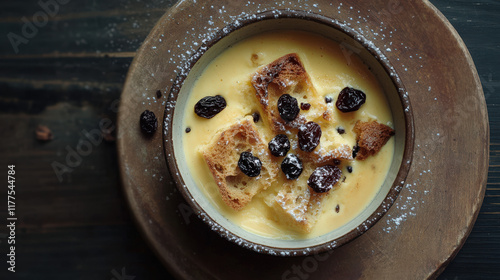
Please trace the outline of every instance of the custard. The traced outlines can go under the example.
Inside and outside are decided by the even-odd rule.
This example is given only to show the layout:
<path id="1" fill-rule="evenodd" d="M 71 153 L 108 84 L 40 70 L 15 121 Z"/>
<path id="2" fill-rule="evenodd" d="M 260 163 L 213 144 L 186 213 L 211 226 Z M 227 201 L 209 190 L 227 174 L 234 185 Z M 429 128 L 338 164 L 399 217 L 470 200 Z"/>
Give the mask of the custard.
<path id="1" fill-rule="evenodd" d="M 377 154 L 364 160 L 342 160 L 339 166 L 345 178 L 322 202 L 321 212 L 316 223 L 309 232 L 300 231 L 292 226 L 268 204 L 274 198 L 287 179 L 278 175 L 269 188 L 257 194 L 243 209 L 237 211 L 224 204 L 219 190 L 201 153 L 220 132 L 235 122 L 249 116 L 264 115 L 251 82 L 253 75 L 263 66 L 289 53 L 298 54 L 316 90 L 331 114 L 331 120 L 322 129 L 321 143 L 341 141 L 352 147 L 356 145 L 356 135 L 353 131 L 356 121 L 373 121 L 392 126 L 392 115 L 384 93 L 375 77 L 368 68 L 354 53 L 348 53 L 337 43 L 321 36 L 299 31 L 274 31 L 257 35 L 243 40 L 227 49 L 211 62 L 196 81 L 189 95 L 184 114 L 183 126 L 190 129 L 190 133 L 184 133 L 183 140 L 184 151 L 187 164 L 195 182 L 215 207 L 224 217 L 246 230 L 262 236 L 280 239 L 298 239 L 311 238 L 325 234 L 345 224 L 357 216 L 372 200 L 384 181 L 392 161 L 394 149 L 394 139 L 390 139 Z M 340 91 L 346 87 L 351 87 L 366 92 L 366 102 L 356 112 L 342 113 L 334 105 Z M 202 97 L 222 95 L 227 103 L 227 107 L 211 119 L 205 119 L 198 116 L 192 111 L 195 105 Z M 261 116 L 255 124 L 266 144 L 276 135 L 269 124 Z M 279 164 L 283 158 L 279 158 Z"/>

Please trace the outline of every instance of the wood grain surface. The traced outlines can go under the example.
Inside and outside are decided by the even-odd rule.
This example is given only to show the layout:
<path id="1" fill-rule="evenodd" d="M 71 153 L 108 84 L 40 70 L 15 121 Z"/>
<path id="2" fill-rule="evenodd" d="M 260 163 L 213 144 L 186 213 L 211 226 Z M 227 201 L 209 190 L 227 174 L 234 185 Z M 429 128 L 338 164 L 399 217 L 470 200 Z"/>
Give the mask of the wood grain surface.
<path id="1" fill-rule="evenodd" d="M 46 25 L 40 27 L 28 43 L 19 45 L 19 53 L 15 53 L 7 37 L 8 32 L 22 34 L 23 17 L 30 18 L 41 9 L 37 1 L 3 1 L 0 5 L 1 16 L 0 21 L 0 133 L 0 163 L 4 166 L 16 164 L 17 211 L 16 254 L 17 270 L 15 274 L 8 273 L 6 265 L 0 268 L 0 279 L 117 279 L 120 274 L 132 275 L 137 279 L 170 278 L 169 273 L 146 243 L 133 220 L 125 200 L 119 177 L 116 142 L 106 141 L 92 147 L 92 152 L 75 162 L 71 172 L 64 173 L 60 182 L 52 166 L 54 162 L 68 163 L 67 155 L 85 140 L 85 133 L 98 129 L 101 121 L 108 118 L 116 125 L 116 108 L 130 64 L 141 44 L 161 16 L 173 5 L 175 1 L 72 1 L 60 6 L 56 15 L 49 17 Z M 465 244 L 439 279 L 500 279 L 500 168 L 500 128 L 499 119 L 500 89 L 498 68 L 500 39 L 497 34 L 500 30 L 500 4 L 495 1 L 437 1 L 430 1 L 443 13 L 457 30 L 471 54 L 478 71 L 486 99 L 491 132 L 490 162 L 486 192 L 477 220 Z M 48 126 L 55 136 L 52 141 L 42 142 L 35 139 L 35 128 L 40 124 Z M 7 249 L 7 230 L 0 230 L 0 261 L 5 264 Z M 6 221 L 6 205 L 0 209 L 0 221 Z M 208 235 L 205 242 L 219 242 L 216 236 Z M 0 196 L 6 197 L 6 188 L 1 188 Z M 436 148 L 437 153 L 440 145 L 449 145 L 454 143 L 439 143 Z M 458 153 L 461 146 L 455 144 Z M 188 211 L 182 208 L 173 210 Z"/>

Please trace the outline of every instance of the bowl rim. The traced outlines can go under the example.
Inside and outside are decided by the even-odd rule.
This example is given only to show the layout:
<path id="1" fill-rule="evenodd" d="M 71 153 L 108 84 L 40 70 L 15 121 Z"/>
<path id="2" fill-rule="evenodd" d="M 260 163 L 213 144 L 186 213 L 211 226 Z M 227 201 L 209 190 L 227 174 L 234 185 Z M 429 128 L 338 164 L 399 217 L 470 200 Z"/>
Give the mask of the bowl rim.
<path id="1" fill-rule="evenodd" d="M 341 246 L 355 239 L 364 233 L 381 219 L 389 210 L 397 198 L 404 184 L 412 163 L 415 135 L 413 114 L 407 91 L 399 76 L 385 55 L 373 43 L 351 27 L 334 19 L 315 13 L 302 10 L 286 9 L 276 9 L 248 15 L 224 27 L 202 43 L 200 47 L 188 58 L 172 84 L 165 107 L 163 119 L 164 123 L 163 132 L 164 155 L 167 162 L 167 169 L 181 194 L 197 215 L 201 219 L 214 231 L 226 239 L 241 246 L 259 253 L 266 253 L 271 255 L 290 256 L 303 256 L 322 253 Z M 268 20 L 279 20 L 281 19 L 297 19 L 319 23 L 342 32 L 362 45 L 381 65 L 397 90 L 403 110 L 406 131 L 404 137 L 405 141 L 401 165 L 388 193 L 378 207 L 365 221 L 342 236 L 311 247 L 291 248 L 276 247 L 259 244 L 241 237 L 221 226 L 214 218 L 210 217 L 194 198 L 187 187 L 178 168 L 174 150 L 172 130 L 173 118 L 175 107 L 170 105 L 175 103 L 185 80 L 193 67 L 203 55 L 213 46 L 228 35 L 237 30 L 257 22 Z"/>

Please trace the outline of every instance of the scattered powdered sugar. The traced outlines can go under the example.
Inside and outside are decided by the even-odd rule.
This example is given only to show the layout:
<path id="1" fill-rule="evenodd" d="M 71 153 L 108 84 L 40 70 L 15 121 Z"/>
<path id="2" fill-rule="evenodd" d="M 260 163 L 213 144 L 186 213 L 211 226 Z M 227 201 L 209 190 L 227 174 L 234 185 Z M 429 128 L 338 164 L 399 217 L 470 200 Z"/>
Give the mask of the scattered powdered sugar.
<path id="1" fill-rule="evenodd" d="M 391 233 L 392 231 L 396 230 L 410 217 L 416 215 L 417 209 L 420 205 L 425 203 L 425 201 L 416 199 L 412 196 L 418 192 L 416 183 L 411 184 L 406 184 L 402 192 L 397 200 L 392 207 L 397 209 L 400 211 L 394 211 L 397 213 L 388 213 L 385 220 L 386 225 L 382 230 L 387 233 Z M 407 192 L 410 192 L 411 195 L 408 196 Z"/>
<path id="2" fill-rule="evenodd" d="M 170 48 L 164 54 L 167 64 L 155 69 L 150 69 L 150 79 L 156 81 L 164 79 L 165 75 L 173 78 L 167 79 L 172 86 L 164 89 L 166 99 L 161 102 L 149 97 L 156 91 L 146 87 L 140 96 L 142 104 L 146 106 L 157 105 L 165 106 L 163 133 L 168 135 L 173 119 L 173 114 L 176 104 L 175 98 L 179 93 L 179 89 L 188 74 L 191 67 L 208 49 L 207 43 L 218 36 L 227 34 L 240 27 L 249 19 L 257 20 L 263 16 L 258 13 L 269 11 L 277 18 L 282 14 L 282 10 L 300 10 L 320 14 L 331 5 L 346 20 L 340 21 L 332 18 L 332 22 L 342 27 L 349 27 L 358 33 L 355 38 L 380 54 L 377 58 L 383 61 L 389 61 L 385 54 L 390 55 L 392 59 L 389 74 L 399 82 L 399 77 L 395 73 L 399 73 L 406 83 L 431 93 L 431 86 L 422 81 L 413 81 L 408 71 L 410 66 L 403 63 L 409 59 L 420 61 L 420 68 L 424 67 L 425 55 L 414 51 L 402 42 L 397 41 L 392 37 L 399 31 L 381 20 L 379 24 L 365 24 L 376 18 L 384 19 L 401 12 L 389 5 L 378 10 L 371 10 L 361 11 L 352 6 L 346 6 L 341 3 L 312 3 L 306 0 L 300 1 L 280 1 L 260 3 L 249 1 L 242 3 L 243 9 L 250 12 L 239 12 L 232 14 L 228 12 L 228 8 L 219 3 L 209 2 L 199 9 L 212 11 L 205 24 L 196 24 L 186 30 L 183 39 L 170 39 L 168 34 L 159 34 L 157 38 L 150 38 L 158 45 L 151 46 L 151 51 L 157 52 L 163 44 L 169 44 Z M 373 219 L 365 222 L 356 229 L 360 232 L 364 232 L 388 210 L 388 205 L 393 204 L 393 209 L 379 222 L 384 223 L 383 232 L 390 233 L 402 227 L 407 220 L 417 215 L 419 210 L 425 203 L 424 197 L 429 194 L 430 183 L 427 177 L 432 173 L 430 167 L 431 159 L 425 157 L 414 160 L 412 169 L 417 178 L 411 182 L 400 182 L 397 188 L 402 191 L 395 202 L 390 198 L 386 199 L 384 206 L 383 213 L 377 213 Z M 252 243 L 237 237 L 231 232 L 220 226 L 204 213 L 197 213 L 199 217 L 222 236 L 237 244 L 258 252 L 264 252 L 272 255 L 289 256 L 309 254 L 309 251 L 283 251 Z M 145 172 L 157 180 L 162 181 L 164 177 L 155 172 L 149 172 Z M 410 103 L 403 99 L 405 112 L 410 110 Z M 410 94 L 400 87 L 399 91 L 406 99 Z M 177 188 L 168 188 L 173 191 L 166 196 L 167 201 L 175 192 Z M 333 249 L 339 245 L 334 241 L 326 246 Z M 110 38 L 114 31 L 114 26 L 109 26 Z M 163 154 L 155 154 L 153 159 L 163 158 Z M 131 27 L 140 28 L 139 23 L 133 22 Z M 165 73 L 163 69 L 172 69 L 174 73 Z M 177 6 L 184 5 L 186 1 L 179 1 Z M 195 15 L 188 14 L 187 18 L 195 19 Z M 341 149 L 334 153 L 349 153 Z M 433 132 L 435 137 L 440 137 L 439 132 Z M 429 98 L 439 100 L 430 94 Z M 163 137 L 167 143 L 169 137 Z M 343 155 L 348 157 L 351 153 Z"/>
<path id="3" fill-rule="evenodd" d="M 433 159 L 429 159 L 424 155 L 421 160 L 414 158 L 412 169 L 415 170 L 414 174 L 418 174 L 413 182 L 406 182 L 403 189 L 402 189 L 398 198 L 392 207 L 394 208 L 387 214 L 383 222 L 385 223 L 384 227 L 382 230 L 387 233 L 391 233 L 403 226 L 404 222 L 417 215 L 419 209 L 425 205 L 425 198 L 430 192 L 429 188 L 432 188 L 432 180 L 428 178 L 432 176 L 431 166 Z M 419 143 L 414 149 L 419 150 L 430 145 L 425 145 L 422 148 Z"/>

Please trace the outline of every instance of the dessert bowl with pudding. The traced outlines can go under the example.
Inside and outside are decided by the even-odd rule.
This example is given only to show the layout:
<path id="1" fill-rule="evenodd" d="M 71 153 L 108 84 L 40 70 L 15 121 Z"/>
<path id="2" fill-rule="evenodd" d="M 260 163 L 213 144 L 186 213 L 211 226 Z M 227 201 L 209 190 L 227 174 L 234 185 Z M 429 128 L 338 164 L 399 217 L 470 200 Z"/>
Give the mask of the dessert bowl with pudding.
<path id="1" fill-rule="evenodd" d="M 413 123 L 409 100 L 399 77 L 380 50 L 350 28 L 324 16 L 298 11 L 264 12 L 228 27 L 199 49 L 172 87 L 169 104 L 165 114 L 165 148 L 169 169 L 182 194 L 201 219 L 227 239 L 255 251 L 277 255 L 306 255 L 338 247 L 364 233 L 388 211 L 403 185 L 410 166 L 413 147 Z"/>

